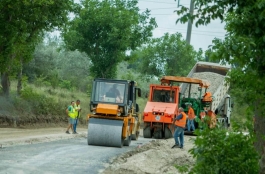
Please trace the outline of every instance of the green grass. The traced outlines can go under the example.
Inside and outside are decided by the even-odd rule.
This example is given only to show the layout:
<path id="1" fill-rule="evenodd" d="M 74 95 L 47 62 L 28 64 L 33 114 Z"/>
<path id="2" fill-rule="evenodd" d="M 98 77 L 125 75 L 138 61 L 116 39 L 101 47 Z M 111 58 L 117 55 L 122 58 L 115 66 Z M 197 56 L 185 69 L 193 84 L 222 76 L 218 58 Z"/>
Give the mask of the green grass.
<path id="1" fill-rule="evenodd" d="M 0 103 L 2 103 L 0 106 L 1 111 L 0 114 L 0 125 L 6 125 L 13 126 L 15 121 L 20 126 L 25 126 L 29 127 L 31 125 L 41 124 L 46 126 L 67 125 L 67 116 L 64 110 L 70 105 L 71 101 L 76 101 L 78 98 L 81 102 L 82 109 L 80 121 L 81 124 L 86 125 L 87 116 L 90 112 L 90 98 L 87 93 L 82 92 L 78 91 L 71 91 L 64 89 L 59 88 L 53 89 L 52 87 L 41 85 L 36 86 L 33 84 L 27 84 L 23 86 L 21 98 L 16 95 L 17 85 L 17 81 L 12 81 L 10 88 L 10 99 L 7 103 L 5 98 L 0 97 Z M 145 107 L 147 100 L 148 99 L 139 97 L 136 99 L 140 109 L 140 113 L 142 113 Z"/>
<path id="2" fill-rule="evenodd" d="M 147 99 L 148 98 L 137 98 L 137 103 L 139 106 L 140 111 L 142 114 L 146 105 Z"/>
<path id="3" fill-rule="evenodd" d="M 64 124 L 67 125 L 67 119 L 68 117 L 65 112 L 65 109 L 70 105 L 71 101 L 76 101 L 78 98 L 81 102 L 82 109 L 80 123 L 86 124 L 87 113 L 90 113 L 89 107 L 90 99 L 87 94 L 79 91 L 70 91 L 63 89 L 58 88 L 54 89 L 52 87 L 44 86 L 36 86 L 33 84 L 26 84 L 23 88 L 21 97 L 17 96 L 17 81 L 11 81 L 10 92 L 10 97 L 7 101 L 5 97 L 0 97 L 0 110 L 1 108 L 0 117 L 0 125 L 6 125 L 13 126 L 14 120 L 21 126 L 27 126 L 39 124 L 54 125 Z"/>

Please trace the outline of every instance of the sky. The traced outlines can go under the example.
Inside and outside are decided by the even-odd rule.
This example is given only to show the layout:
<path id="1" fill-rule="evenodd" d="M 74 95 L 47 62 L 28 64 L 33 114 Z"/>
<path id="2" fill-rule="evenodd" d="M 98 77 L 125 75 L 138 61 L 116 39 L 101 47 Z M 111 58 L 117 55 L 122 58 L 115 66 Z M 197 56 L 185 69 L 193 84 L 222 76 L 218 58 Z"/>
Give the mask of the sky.
<path id="1" fill-rule="evenodd" d="M 188 23 L 183 24 L 177 23 L 176 25 L 176 21 L 178 18 L 177 14 L 173 11 L 178 9 L 178 0 L 138 0 L 138 5 L 141 11 L 143 11 L 148 8 L 151 12 L 151 16 L 155 18 L 158 26 L 153 32 L 153 37 L 161 37 L 167 32 L 171 34 L 178 32 L 182 34 L 183 39 L 186 40 L 186 36 Z M 210 44 L 211 45 L 214 38 L 224 39 L 225 33 L 224 28 L 225 24 L 222 24 L 219 20 L 215 20 L 210 24 L 206 26 L 200 26 L 197 28 L 193 23 L 192 30 L 191 40 L 190 44 L 194 47 L 194 49 L 198 51 L 200 47 L 205 52 Z M 190 0 L 179 0 L 179 4 L 186 7 L 190 7 Z"/>
<path id="2" fill-rule="evenodd" d="M 176 20 L 178 19 L 178 15 L 174 11 L 178 9 L 178 1 L 179 1 L 179 4 L 189 8 L 190 6 L 190 0 L 143 0 L 138 0 L 138 6 L 141 12 L 147 9 L 151 10 L 151 17 L 155 18 L 158 26 L 153 32 L 153 37 L 162 37 L 166 33 L 173 34 L 177 32 L 182 34 L 183 39 L 186 40 L 186 36 L 188 23 L 182 24 L 180 23 L 176 24 Z M 205 52 L 210 44 L 211 46 L 213 38 L 224 39 L 225 33 L 224 28 L 225 24 L 220 22 L 220 20 L 211 21 L 207 26 L 199 26 L 198 28 L 193 24 L 190 44 L 194 47 L 194 49 L 198 51 L 200 47 Z M 78 0 L 73 0 L 77 3 L 81 2 Z M 196 13 L 196 10 L 193 12 Z"/>

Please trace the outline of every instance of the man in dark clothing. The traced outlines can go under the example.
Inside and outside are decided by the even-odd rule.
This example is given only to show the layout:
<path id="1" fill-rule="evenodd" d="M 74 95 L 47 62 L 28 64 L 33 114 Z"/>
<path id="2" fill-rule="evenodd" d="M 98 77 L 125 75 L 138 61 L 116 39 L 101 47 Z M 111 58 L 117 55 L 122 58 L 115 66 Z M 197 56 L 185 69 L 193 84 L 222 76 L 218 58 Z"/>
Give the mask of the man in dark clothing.
<path id="1" fill-rule="evenodd" d="M 117 84 L 114 84 L 109 90 L 106 94 L 106 97 L 111 97 L 116 98 L 116 102 L 121 102 L 122 100 L 122 96 L 121 98 L 120 92 L 117 88 Z"/>
<path id="2" fill-rule="evenodd" d="M 184 144 L 184 131 L 186 124 L 186 117 L 187 117 L 185 113 L 184 114 L 184 110 L 181 106 L 178 110 L 178 114 L 180 114 L 174 119 L 172 124 L 175 126 L 175 131 L 174 133 L 175 145 L 171 147 L 174 148 L 178 148 L 176 147 L 183 148 Z"/>

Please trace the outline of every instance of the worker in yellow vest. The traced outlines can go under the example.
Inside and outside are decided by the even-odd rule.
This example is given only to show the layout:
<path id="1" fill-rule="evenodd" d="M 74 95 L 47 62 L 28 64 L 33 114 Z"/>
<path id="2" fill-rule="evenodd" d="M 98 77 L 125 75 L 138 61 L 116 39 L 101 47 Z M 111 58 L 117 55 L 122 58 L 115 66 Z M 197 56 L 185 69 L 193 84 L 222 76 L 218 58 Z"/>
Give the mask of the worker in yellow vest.
<path id="1" fill-rule="evenodd" d="M 178 110 L 178 114 L 180 114 L 174 119 L 172 124 L 175 126 L 175 131 L 174 133 L 175 145 L 171 147 L 173 148 L 180 148 L 182 149 L 184 145 L 184 130 L 186 126 L 186 119 L 187 115 L 185 113 L 183 108 L 181 106 Z"/>
<path id="2" fill-rule="evenodd" d="M 78 120 L 80 116 L 81 108 L 80 104 L 80 100 L 77 100 L 74 106 L 75 112 L 75 117 L 76 115 L 75 120 L 75 121 L 73 125 L 73 132 L 74 130 L 73 134 L 78 134 L 76 130 L 78 122 Z"/>
<path id="3" fill-rule="evenodd" d="M 73 100 L 71 103 L 71 105 L 69 105 L 67 110 L 69 111 L 67 112 L 69 117 L 68 120 L 69 118 L 69 124 L 66 131 L 67 134 L 70 134 L 69 130 L 71 127 L 71 129 L 74 133 L 73 129 L 73 125 L 75 122 L 76 115 L 74 107 L 75 103 Z"/>

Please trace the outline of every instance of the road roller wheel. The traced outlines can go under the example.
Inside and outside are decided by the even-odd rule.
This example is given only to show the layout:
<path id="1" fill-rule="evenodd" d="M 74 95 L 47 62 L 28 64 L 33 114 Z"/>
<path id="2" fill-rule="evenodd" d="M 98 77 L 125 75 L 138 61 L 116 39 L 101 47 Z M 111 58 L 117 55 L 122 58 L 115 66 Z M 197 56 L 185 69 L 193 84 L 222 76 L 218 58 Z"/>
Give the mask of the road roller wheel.
<path id="1" fill-rule="evenodd" d="M 125 146 L 129 146 L 131 142 L 131 136 L 128 136 L 123 142 L 124 147 Z"/>
<path id="2" fill-rule="evenodd" d="M 136 132 L 136 133 L 131 135 L 131 140 L 138 140 L 139 134 L 141 132 L 137 131 Z"/>
<path id="3" fill-rule="evenodd" d="M 152 137 L 151 134 L 151 130 L 150 126 L 147 126 L 143 131 L 144 138 L 151 138 Z"/>
<path id="4" fill-rule="evenodd" d="M 162 139 L 162 130 L 156 130 L 154 133 L 154 138 L 158 139 Z"/>
<path id="5" fill-rule="evenodd" d="M 121 120 L 114 120 L 95 118 L 90 118 L 89 121 L 88 126 L 88 130 L 87 141 L 88 145 L 106 146 L 111 147 L 122 147 L 124 143 L 122 137 L 121 139 L 122 135 L 123 121 Z"/>
<path id="6" fill-rule="evenodd" d="M 165 139 L 171 138 L 172 137 L 172 133 L 170 129 L 167 127 L 165 129 Z"/>

